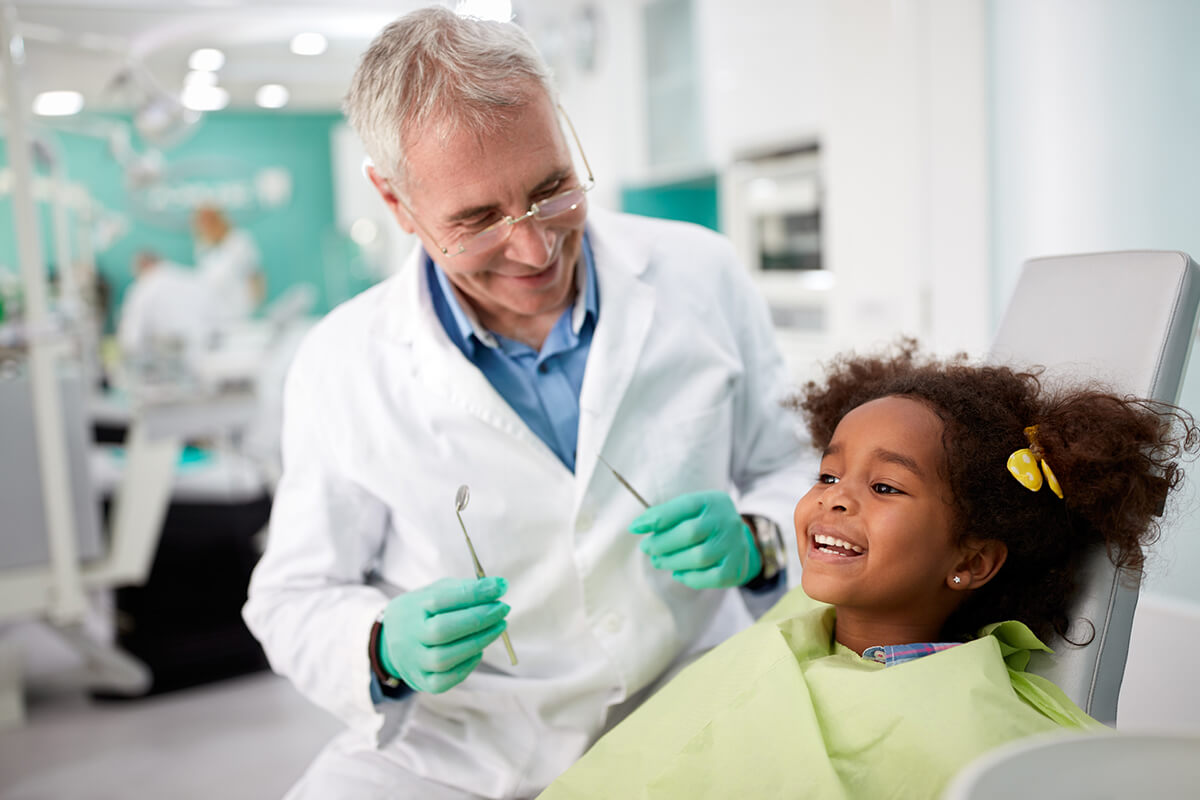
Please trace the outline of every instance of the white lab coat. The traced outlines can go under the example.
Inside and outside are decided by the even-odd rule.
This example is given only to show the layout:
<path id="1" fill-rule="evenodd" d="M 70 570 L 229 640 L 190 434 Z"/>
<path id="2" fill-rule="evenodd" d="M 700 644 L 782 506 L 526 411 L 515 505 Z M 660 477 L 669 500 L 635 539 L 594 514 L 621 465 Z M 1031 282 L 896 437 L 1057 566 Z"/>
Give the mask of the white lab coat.
<path id="1" fill-rule="evenodd" d="M 253 280 L 260 270 L 260 254 L 252 238 L 245 231 L 229 230 L 221 241 L 211 246 L 197 246 L 196 251 L 197 270 L 201 278 L 208 286 L 213 296 L 219 300 L 216 311 L 220 322 L 237 322 L 249 318 L 255 310 L 257 300 L 254 294 Z"/>
<path id="2" fill-rule="evenodd" d="M 591 210 L 588 222 L 597 271 L 600 312 L 582 385 L 576 473 L 569 472 L 447 337 L 435 315 L 417 252 L 397 275 L 337 308 L 313 330 L 294 361 L 285 395 L 282 478 L 277 491 L 266 553 L 255 572 L 245 615 L 277 671 L 291 678 L 300 691 L 362 733 L 363 741 L 416 773 L 488 797 L 522 797 L 537 792 L 584 752 L 605 725 L 609 709 L 648 685 L 701 636 L 716 614 L 723 621 L 709 638 L 717 641 L 749 621 L 738 590 L 693 591 L 653 568 L 626 527 L 642 508 L 596 461 L 600 452 L 653 504 L 693 490 L 733 488 L 740 511 L 772 517 L 790 536 L 792 508 L 808 483 L 794 415 L 778 404 L 788 388 L 764 304 L 725 238 L 695 226 Z M 470 504 L 462 515 L 485 570 L 508 580 L 509 633 L 520 664 L 513 668 L 498 641 L 467 680 L 446 693 L 372 705 L 367 645 L 369 629 L 389 596 L 449 576 L 472 578 L 472 562 L 455 517 L 454 495 L 460 484 L 470 485 Z"/>
<path id="3" fill-rule="evenodd" d="M 208 287 L 193 270 L 171 262 L 162 261 L 131 283 L 125 293 L 117 329 L 117 338 L 122 350 L 129 356 L 149 355 L 161 348 L 179 348 L 185 352 L 195 352 L 207 346 L 215 330 L 215 308 Z"/>

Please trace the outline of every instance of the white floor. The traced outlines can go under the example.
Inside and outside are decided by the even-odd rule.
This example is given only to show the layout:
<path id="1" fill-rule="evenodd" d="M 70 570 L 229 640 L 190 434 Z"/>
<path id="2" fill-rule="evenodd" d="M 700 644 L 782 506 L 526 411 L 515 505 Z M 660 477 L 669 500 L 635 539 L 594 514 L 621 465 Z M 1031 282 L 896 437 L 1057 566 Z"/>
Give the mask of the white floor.
<path id="1" fill-rule="evenodd" d="M 28 697 L 26 725 L 0 731 L 0 797 L 10 800 L 126 800 L 130 798 L 171 798 L 175 800 L 264 800 L 281 797 L 324 743 L 338 731 L 338 721 L 301 698 L 285 680 L 266 672 L 146 699 L 120 702 L 90 702 L 80 694 L 60 691 Z"/>

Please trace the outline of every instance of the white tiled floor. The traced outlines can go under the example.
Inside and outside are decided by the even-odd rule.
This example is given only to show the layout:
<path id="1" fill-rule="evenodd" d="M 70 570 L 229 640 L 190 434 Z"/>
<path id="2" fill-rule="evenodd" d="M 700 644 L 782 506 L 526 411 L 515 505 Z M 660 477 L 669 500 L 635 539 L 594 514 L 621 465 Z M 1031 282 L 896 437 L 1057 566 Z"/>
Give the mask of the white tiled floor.
<path id="1" fill-rule="evenodd" d="M 136 701 L 91 702 L 81 695 L 61 692 L 29 698 L 25 726 L 0 731 L 0 796 L 8 800 L 126 800 L 130 798 L 171 798 L 175 800 L 264 800 L 281 797 L 316 753 L 340 729 L 337 720 L 301 698 L 285 680 L 265 672 Z"/>

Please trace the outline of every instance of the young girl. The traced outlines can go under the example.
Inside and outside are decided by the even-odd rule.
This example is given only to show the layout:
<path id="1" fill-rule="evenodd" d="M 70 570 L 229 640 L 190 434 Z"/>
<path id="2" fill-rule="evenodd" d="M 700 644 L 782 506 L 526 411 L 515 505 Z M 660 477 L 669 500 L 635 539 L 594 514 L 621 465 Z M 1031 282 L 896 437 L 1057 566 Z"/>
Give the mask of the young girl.
<path id="1" fill-rule="evenodd" d="M 1054 393 L 1044 390 L 1035 372 L 919 359 L 909 341 L 893 357 L 841 359 L 833 365 L 823 387 L 810 383 L 795 405 L 805 414 L 814 444 L 822 453 L 819 476 L 794 509 L 803 583 L 750 628 L 698 660 L 602 740 L 543 794 L 542 798 L 725 797 L 901 798 L 936 797 L 960 768 L 989 749 L 1019 737 L 1061 729 L 1105 731 L 1050 682 L 1025 671 L 1030 652 L 1068 631 L 1068 610 L 1083 557 L 1095 546 L 1105 547 L 1115 563 L 1136 577 L 1165 499 L 1182 477 L 1176 460 L 1196 446 L 1198 432 L 1190 418 L 1174 408 L 1090 389 Z"/>

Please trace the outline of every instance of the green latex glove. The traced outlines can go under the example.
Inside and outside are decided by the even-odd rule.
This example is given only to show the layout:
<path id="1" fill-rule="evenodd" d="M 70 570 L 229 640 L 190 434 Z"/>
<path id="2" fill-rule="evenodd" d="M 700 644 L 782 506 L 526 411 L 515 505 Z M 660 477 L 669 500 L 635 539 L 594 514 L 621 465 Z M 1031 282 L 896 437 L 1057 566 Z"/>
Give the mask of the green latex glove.
<path id="1" fill-rule="evenodd" d="M 506 592 L 507 584 L 503 578 L 489 577 L 481 579 L 443 579 L 421 589 L 393 597 L 385 609 L 379 645 L 381 663 L 386 670 L 415 690 L 436 693 L 445 692 L 465 679 L 482 659 L 482 651 L 505 630 L 509 605 L 497 601 Z"/>
<path id="2" fill-rule="evenodd" d="M 671 571 L 676 580 L 694 589 L 736 587 L 753 579 L 761 572 L 762 563 L 750 529 L 742 519 L 728 494 L 717 491 L 684 494 L 660 505 L 652 506 L 635 519 L 628 529 L 633 533 L 646 535 L 640 545 L 656 568 Z"/>

